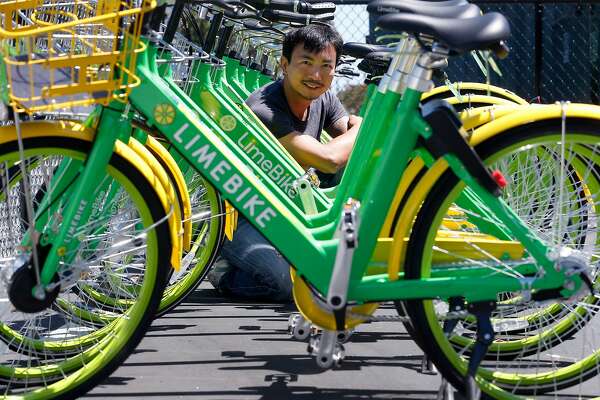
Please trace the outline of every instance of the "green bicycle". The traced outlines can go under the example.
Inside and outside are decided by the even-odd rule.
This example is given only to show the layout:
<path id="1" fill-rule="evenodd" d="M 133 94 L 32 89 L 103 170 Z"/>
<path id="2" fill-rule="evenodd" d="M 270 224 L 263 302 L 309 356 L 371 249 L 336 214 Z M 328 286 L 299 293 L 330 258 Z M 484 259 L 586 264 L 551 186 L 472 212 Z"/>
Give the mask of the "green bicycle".
<path id="1" fill-rule="evenodd" d="M 353 154 L 348 166 L 353 173 L 351 178 L 345 175 L 334 199 L 320 213 L 308 215 L 268 180 L 268 174 L 252 167 L 253 160 L 200 122 L 191 103 L 158 77 L 151 44 L 135 58 L 140 85 L 130 88 L 128 104 L 116 100 L 96 114 L 95 129 L 30 122 L 7 128 L 0 147 L 0 159 L 9 167 L 21 166 L 20 145 L 27 158 L 76 157 L 86 160 L 57 227 L 42 222 L 30 224 L 18 242 L 24 247 L 23 258 L 40 267 L 39 285 L 31 277 L 30 268 L 16 267 L 7 288 L 29 284 L 17 307 L 42 307 L 56 288 L 57 271 L 81 248 L 88 231 L 72 236 L 68 229 L 86 226 L 101 196 L 90 189 L 105 172 L 114 150 L 126 152 L 117 140 L 120 133 L 127 132 L 134 117 L 159 131 L 216 190 L 264 233 L 295 266 L 298 288 L 310 287 L 308 295 L 296 292 L 298 306 L 310 319 L 313 309 L 334 316 L 338 332 L 348 328 L 351 319 L 362 321 L 366 317 L 353 315 L 360 305 L 387 300 L 407 300 L 414 328 L 423 334 L 423 346 L 453 384 L 473 390 L 475 382 L 487 394 L 500 398 L 557 390 L 577 384 L 597 371 L 596 351 L 584 347 L 575 361 L 555 365 L 528 359 L 522 366 L 481 363 L 489 344 L 489 320 L 499 293 L 512 292 L 537 300 L 570 298 L 580 306 L 593 289 L 595 249 L 578 250 L 579 239 L 561 234 L 566 223 L 559 212 L 554 213 L 557 233 L 551 235 L 539 227 L 530 227 L 502 199 L 500 174 L 492 176 L 477 156 L 478 152 L 486 165 L 509 166 L 503 173 L 510 178 L 519 159 L 533 159 L 527 154 L 547 154 L 549 149 L 559 156 L 559 166 L 575 166 L 577 179 L 593 199 L 595 195 L 591 171 L 597 163 L 597 108 L 590 106 L 571 105 L 539 107 L 533 121 L 531 112 L 514 114 L 485 125 L 471 139 L 477 154 L 465 142 L 455 115 L 442 103 L 431 102 L 421 115 L 418 109 L 421 93 L 429 90 L 431 68 L 447 58 L 450 50 L 459 52 L 495 46 L 509 34 L 505 20 L 496 13 L 454 23 L 416 15 L 401 14 L 381 18 L 386 28 L 413 33 L 421 39 L 419 61 L 405 80 L 404 96 L 391 89 L 373 99 L 370 108 L 387 113 L 391 118 L 368 123 L 369 135 L 358 135 L 359 153 Z M 93 358 L 93 370 L 88 363 L 71 372 L 65 363 L 47 363 L 46 367 L 66 372 L 67 378 L 45 386 L 32 367 L 21 370 L 7 358 L 4 367 L 25 382 L 37 383 L 39 394 L 82 392 L 93 383 L 95 369 L 111 370 L 124 341 L 135 342 L 124 327 L 92 349 L 107 356 Z M 409 159 L 417 156 L 433 161 L 406 205 L 406 212 L 395 230 L 388 275 L 365 276 L 383 222 Z M 465 308 L 476 316 L 478 340 L 468 361 L 450 345 L 431 299 L 449 300 L 464 297 Z M 163 216 L 148 223 L 136 252 L 143 248 L 147 275 L 158 245 L 170 242 L 169 208 L 159 201 Z M 469 216 L 469 234 L 458 235 L 441 227 L 445 217 L 460 214 Z M 330 331 L 325 331 L 315 349 L 321 360 L 334 357 Z M 30 231 L 39 232 L 45 239 L 53 231 L 48 251 L 35 251 Z M 467 185 L 477 208 L 463 207 L 456 213 L 456 201 Z M 141 215 L 151 197 L 134 195 Z M 121 318 L 123 326 L 142 326 L 139 319 Z M 145 181 L 123 181 L 131 193 Z M 52 178 L 50 188 L 66 184 L 59 175 Z M 470 215 L 474 209 L 485 210 L 487 215 Z M 15 385 L 8 384 L 6 393 L 17 393 Z M 586 223 L 584 231 L 594 231 L 596 225 Z M 153 304 L 157 304 L 161 294 L 155 291 Z M 374 116 L 367 107 L 365 121 Z M 437 39 L 422 39 L 422 32 Z M 592 200 L 589 214 L 596 215 Z M 151 274 L 142 282 L 150 286 Z M 546 348 L 540 347 L 538 361 Z M 422 201 L 411 201 L 420 194 Z M 559 167 L 558 175 L 567 173 Z M 146 300 L 149 292 L 141 290 Z"/>

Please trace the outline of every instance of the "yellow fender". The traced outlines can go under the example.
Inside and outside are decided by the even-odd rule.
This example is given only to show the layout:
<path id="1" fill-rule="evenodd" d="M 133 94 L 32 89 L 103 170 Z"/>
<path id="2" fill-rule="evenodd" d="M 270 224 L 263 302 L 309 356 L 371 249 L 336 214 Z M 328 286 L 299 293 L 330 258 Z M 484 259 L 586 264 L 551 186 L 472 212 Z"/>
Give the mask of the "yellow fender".
<path id="1" fill-rule="evenodd" d="M 524 105 L 511 104 L 509 105 L 496 105 L 484 107 L 479 107 L 465 110 L 459 113 L 459 116 L 463 124 L 464 130 L 471 131 L 489 122 L 505 116 L 513 112 L 519 111 L 530 106 Z"/>
<path id="2" fill-rule="evenodd" d="M 469 108 L 459 114 L 465 130 L 470 131 L 484 124 L 513 112 L 529 106 L 526 101 L 509 91 L 495 86 L 477 83 L 458 83 L 459 88 L 466 89 L 486 90 L 489 86 L 491 94 L 498 94 L 511 100 L 506 99 L 493 96 L 487 96 L 479 95 L 476 99 L 478 103 L 490 104 L 484 107 Z M 403 198 L 406 191 L 415 178 L 424 166 L 423 160 L 417 159 L 410 162 L 403 176 L 383 226 L 379 235 L 380 238 L 386 238 L 394 235 L 391 231 L 396 215 L 398 206 Z M 447 86 L 441 86 L 423 95 L 422 100 L 441 93 L 446 93 L 450 96 L 453 94 Z M 389 245 L 380 240 L 379 255 L 388 251 Z M 457 97 L 450 97 L 445 99 L 445 100 L 454 105 L 462 103 Z M 462 104 L 467 99 L 466 94 Z"/>
<path id="3" fill-rule="evenodd" d="M 452 84 L 453 88 L 460 93 L 465 92 L 464 96 L 474 91 L 487 93 L 491 96 L 502 98 L 517 104 L 525 105 L 529 102 L 509 90 L 489 84 L 472 82 L 456 82 Z M 424 101 L 434 96 L 439 96 L 440 94 L 447 93 L 449 98 L 454 96 L 448 84 L 434 88 L 430 91 L 423 94 L 420 100 Z"/>
<path id="4" fill-rule="evenodd" d="M 224 232 L 226 237 L 231 241 L 233 240 L 234 231 L 237 229 L 238 213 L 236 209 L 227 201 L 225 201 L 225 228 Z"/>
<path id="5" fill-rule="evenodd" d="M 152 136 L 148 135 L 145 145 L 157 159 L 162 166 L 170 172 L 170 176 L 173 178 L 176 191 L 178 197 L 181 201 L 182 210 L 183 232 L 183 250 L 189 252 L 191 247 L 192 227 L 192 210 L 189 192 L 183 175 L 175 160 L 162 144 Z"/>
<path id="6" fill-rule="evenodd" d="M 390 209 L 379 234 L 379 238 L 386 238 L 393 235 L 392 228 L 398 207 L 405 194 L 412 182 L 416 179 L 417 175 L 425 166 L 425 164 L 421 158 L 415 158 L 410 161 L 402 177 L 391 205 L 390 204 Z"/>
<path id="7" fill-rule="evenodd" d="M 290 268 L 290 273 L 293 284 L 293 292 L 294 300 L 300 313 L 304 318 L 320 328 L 328 330 L 337 330 L 335 319 L 331 311 L 325 310 L 314 298 L 311 290 L 302 278 L 298 278 L 294 269 Z M 366 321 L 362 319 L 352 316 L 352 313 L 366 315 L 370 315 L 379 307 L 379 303 L 367 303 L 367 304 L 348 307 L 346 320 L 344 329 L 350 329 Z"/>
<path id="8" fill-rule="evenodd" d="M 474 95 L 468 94 L 464 95 L 462 99 L 453 96 L 445 99 L 449 104 L 454 105 L 468 105 L 473 108 L 478 107 L 482 105 L 513 105 L 518 104 L 509 100 L 498 97 L 493 96 L 481 95 Z"/>
<path id="9" fill-rule="evenodd" d="M 562 108 L 561 104 L 541 105 L 533 104 L 529 106 L 522 108 L 503 117 L 488 123 L 475 130 L 470 142 L 474 146 L 492 137 L 505 130 L 518 126 L 538 121 L 562 118 Z M 565 105 L 565 115 L 569 118 L 584 118 L 596 120 L 600 120 L 600 107 L 595 105 L 574 103 Z"/>
<path id="10" fill-rule="evenodd" d="M 421 170 L 425 165 L 422 159 L 417 158 L 410 161 L 402 177 L 394 198 L 390 207 L 390 211 L 387 216 L 379 235 L 380 238 L 385 238 L 393 236 L 393 232 L 391 232 L 399 205 L 409 187 Z M 525 106 L 510 104 L 509 105 L 480 107 L 463 111 L 459 115 L 465 129 L 470 131 L 484 124 L 529 106 Z"/>
<path id="11" fill-rule="evenodd" d="M 171 212 L 171 207 L 172 201 L 161 182 L 156 177 L 154 172 L 141 156 L 130 147 L 123 142 L 117 141 L 113 151 L 120 156 L 130 161 L 143 174 L 146 179 L 152 186 L 159 198 L 167 215 L 169 215 L 168 221 L 171 241 L 175 247 L 180 239 L 178 235 L 178 231 L 181 226 L 181 221 L 177 221 L 175 213 Z M 53 136 L 62 137 L 70 137 L 91 142 L 94 140 L 95 130 L 86 127 L 78 123 L 70 121 L 33 121 L 21 123 L 21 131 L 23 138 L 29 138 Z M 0 144 L 11 141 L 15 137 L 14 126 L 0 127 Z M 179 267 L 181 259 L 180 252 L 172 251 L 171 260 L 172 266 L 177 269 Z"/>
<path id="12" fill-rule="evenodd" d="M 176 239 L 173 243 L 173 251 L 171 257 L 172 266 L 175 270 L 179 270 L 182 257 L 183 257 L 183 242 L 182 211 L 176 197 L 175 189 L 167 173 L 160 163 L 146 147 L 133 137 L 130 137 L 128 145 L 143 161 L 151 170 L 154 177 L 164 189 L 169 203 L 173 208 L 174 212 L 170 213 L 169 219 L 173 219 L 175 225 L 169 227 L 175 232 Z"/>

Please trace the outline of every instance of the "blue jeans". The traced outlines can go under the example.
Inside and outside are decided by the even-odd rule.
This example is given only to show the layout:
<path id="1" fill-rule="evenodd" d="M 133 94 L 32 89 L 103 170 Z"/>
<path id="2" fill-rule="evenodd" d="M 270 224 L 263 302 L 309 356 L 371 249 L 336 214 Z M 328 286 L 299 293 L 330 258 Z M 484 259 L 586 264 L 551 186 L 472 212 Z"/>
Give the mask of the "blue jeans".
<path id="1" fill-rule="evenodd" d="M 259 298 L 277 301 L 288 302 L 292 300 L 292 285 L 290 275 L 290 264 L 245 218 L 239 216 L 237 229 L 234 234 L 233 242 L 226 239 L 221 251 L 221 255 L 229 264 L 229 268 L 219 283 L 219 289 L 224 292 L 228 292 L 235 296 L 247 298 Z"/>

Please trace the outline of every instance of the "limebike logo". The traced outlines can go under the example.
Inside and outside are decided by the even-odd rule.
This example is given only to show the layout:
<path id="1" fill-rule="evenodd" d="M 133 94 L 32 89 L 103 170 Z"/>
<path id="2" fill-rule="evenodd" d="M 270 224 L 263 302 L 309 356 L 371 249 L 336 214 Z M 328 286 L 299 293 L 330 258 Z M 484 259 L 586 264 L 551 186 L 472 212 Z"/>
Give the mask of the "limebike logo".
<path id="1" fill-rule="evenodd" d="M 271 219 L 277 215 L 271 207 L 266 205 L 265 201 L 261 200 L 257 194 L 250 194 L 253 187 L 244 185 L 244 179 L 237 173 L 231 173 L 232 168 L 229 162 L 223 159 L 218 160 L 216 151 L 211 150 L 209 143 L 197 147 L 197 143 L 201 138 L 201 134 L 195 134 L 191 139 L 185 142 L 184 149 L 191 151 L 186 155 L 189 155 L 192 161 L 203 166 L 203 171 L 217 182 L 221 182 L 222 190 L 238 203 L 239 211 L 245 212 L 247 216 L 253 218 L 256 223 L 259 227 L 264 228 Z M 189 127 L 189 123 L 185 123 L 175 132 L 173 139 L 179 143 L 184 143 L 183 134 Z"/>
<path id="2" fill-rule="evenodd" d="M 250 136 L 249 132 L 245 132 L 238 140 L 237 143 L 244 151 L 276 184 L 278 186 L 292 199 L 295 197 L 295 191 L 293 187 L 294 178 L 289 173 L 285 172 L 285 168 L 281 165 L 265 157 L 265 155 L 255 144 L 255 140 Z"/>

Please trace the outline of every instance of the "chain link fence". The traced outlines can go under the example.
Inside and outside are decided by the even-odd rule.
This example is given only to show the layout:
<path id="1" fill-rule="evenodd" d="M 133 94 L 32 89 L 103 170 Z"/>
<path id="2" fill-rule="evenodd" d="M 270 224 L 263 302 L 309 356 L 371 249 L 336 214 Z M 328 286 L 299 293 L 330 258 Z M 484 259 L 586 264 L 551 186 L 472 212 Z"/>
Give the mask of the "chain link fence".
<path id="1" fill-rule="evenodd" d="M 497 61 L 502 75 L 490 73 L 490 82 L 513 91 L 525 99 L 547 103 L 564 100 L 599 104 L 600 100 L 598 53 L 600 30 L 600 4 L 586 3 L 582 2 L 577 4 L 549 2 L 531 3 L 486 3 L 479 3 L 484 12 L 495 11 L 502 13 L 510 20 L 512 35 L 508 44 L 512 51 L 506 59 Z M 452 61 L 447 73 L 451 80 L 474 81 L 486 81 L 481 71 L 469 56 Z"/>
<path id="2" fill-rule="evenodd" d="M 600 64 L 599 59 L 600 33 L 600 4 L 596 2 L 563 0 L 559 1 L 497 1 L 482 0 L 473 2 L 480 6 L 484 12 L 497 11 L 505 15 L 511 24 L 512 35 L 509 44 L 511 52 L 505 60 L 496 60 L 500 73 L 490 70 L 489 81 L 493 84 L 509 89 L 527 100 L 549 103 L 562 100 L 600 104 Z M 345 41 L 363 41 L 373 42 L 376 36 L 374 29 L 375 18 L 368 15 L 365 2 L 361 4 L 339 4 L 336 11 L 335 25 Z M 477 63 L 474 57 L 468 54 L 460 57 L 453 57 L 446 72 L 451 81 L 486 82 L 485 67 Z M 360 91 L 361 78 L 348 79 L 338 78 L 334 88 L 349 109 L 355 109 L 360 103 Z"/>
<path id="3" fill-rule="evenodd" d="M 369 15 L 367 11 L 367 3 L 365 0 L 364 4 L 337 4 L 334 22 L 335 27 L 343 38 L 344 42 L 365 42 L 370 34 Z M 365 77 L 361 71 L 359 77 L 337 77 L 334 81 L 332 88 L 337 94 L 343 104 L 350 113 L 357 113 L 364 96 L 364 88 L 362 84 Z"/>

